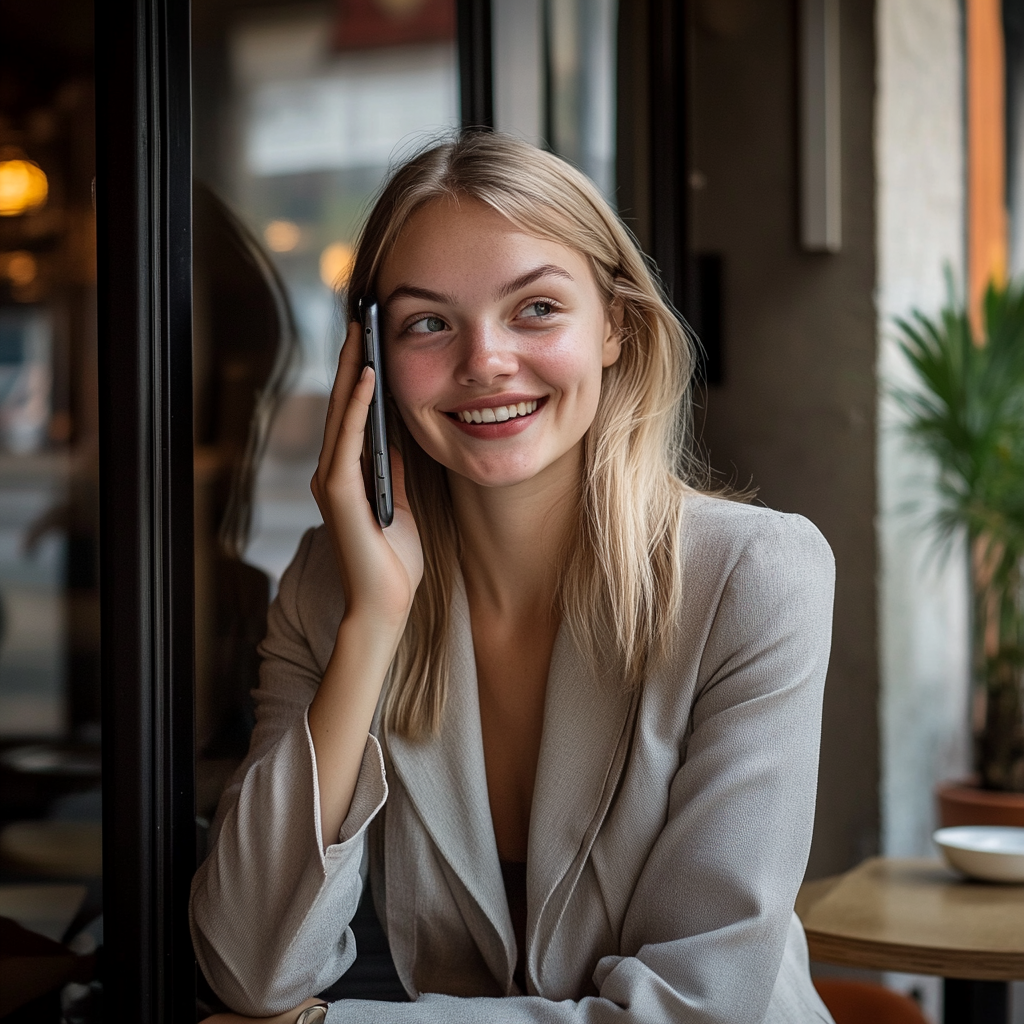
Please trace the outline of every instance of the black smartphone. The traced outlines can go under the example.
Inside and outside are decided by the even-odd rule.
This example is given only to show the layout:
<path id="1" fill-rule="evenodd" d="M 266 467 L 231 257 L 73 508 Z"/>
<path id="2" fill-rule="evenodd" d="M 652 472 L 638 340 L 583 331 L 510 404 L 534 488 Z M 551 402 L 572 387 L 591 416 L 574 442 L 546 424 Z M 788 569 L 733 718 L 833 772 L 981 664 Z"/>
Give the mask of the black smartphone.
<path id="1" fill-rule="evenodd" d="M 359 317 L 362 327 L 365 364 L 372 367 L 375 375 L 373 395 L 369 411 L 369 430 L 366 454 L 373 495 L 372 502 L 377 520 L 382 528 L 392 524 L 394 511 L 390 459 L 385 420 L 384 378 L 381 354 L 378 305 L 375 299 L 365 296 L 359 303 Z"/>

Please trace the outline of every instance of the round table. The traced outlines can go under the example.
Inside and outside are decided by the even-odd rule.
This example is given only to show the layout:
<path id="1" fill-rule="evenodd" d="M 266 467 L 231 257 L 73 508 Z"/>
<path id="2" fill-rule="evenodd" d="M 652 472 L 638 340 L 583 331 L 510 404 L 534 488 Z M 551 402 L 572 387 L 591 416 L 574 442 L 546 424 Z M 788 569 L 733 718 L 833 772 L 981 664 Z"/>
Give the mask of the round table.
<path id="1" fill-rule="evenodd" d="M 806 930 L 811 959 L 830 964 L 909 973 L 938 975 L 945 978 L 944 1024 L 1005 1024 L 1008 1010 L 1008 981 L 1024 978 L 1024 885 L 989 884 L 965 880 L 936 860 L 872 858 L 843 875 L 807 883 L 801 888 L 796 908 Z"/>

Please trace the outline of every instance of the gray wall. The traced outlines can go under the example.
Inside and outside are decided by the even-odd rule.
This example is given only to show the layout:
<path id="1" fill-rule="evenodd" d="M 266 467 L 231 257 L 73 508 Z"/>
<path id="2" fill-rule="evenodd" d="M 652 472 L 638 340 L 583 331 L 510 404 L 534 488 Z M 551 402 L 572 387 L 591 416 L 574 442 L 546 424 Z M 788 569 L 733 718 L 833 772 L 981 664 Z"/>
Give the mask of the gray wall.
<path id="1" fill-rule="evenodd" d="M 936 781 L 968 775 L 970 761 L 968 572 L 965 546 L 957 544 L 948 557 L 938 558 L 933 532 L 926 527 L 934 502 L 934 465 L 908 446 L 900 428 L 902 416 L 889 396 L 880 404 L 878 457 L 882 762 L 882 850 L 889 856 L 935 855 L 931 834 L 936 824 L 933 791 Z M 962 8 L 960 0 L 878 0 L 877 103 L 879 376 L 885 383 L 912 386 L 913 377 L 897 346 L 893 321 L 917 308 L 933 316 L 946 300 L 944 265 L 962 282 L 965 259 L 965 173 Z"/>
<path id="2" fill-rule="evenodd" d="M 842 4 L 843 246 L 839 254 L 806 254 L 798 246 L 796 4 L 788 0 L 702 0 L 693 4 L 692 57 L 692 201 L 694 248 L 723 254 L 725 383 L 708 389 L 702 436 L 714 468 L 739 485 L 756 484 L 760 501 L 771 507 L 806 515 L 822 530 L 836 554 L 837 580 L 833 650 L 826 692 L 817 816 L 809 877 L 839 872 L 877 851 L 879 824 L 878 645 L 876 621 L 875 456 L 876 360 L 874 158 L 874 4 Z"/>

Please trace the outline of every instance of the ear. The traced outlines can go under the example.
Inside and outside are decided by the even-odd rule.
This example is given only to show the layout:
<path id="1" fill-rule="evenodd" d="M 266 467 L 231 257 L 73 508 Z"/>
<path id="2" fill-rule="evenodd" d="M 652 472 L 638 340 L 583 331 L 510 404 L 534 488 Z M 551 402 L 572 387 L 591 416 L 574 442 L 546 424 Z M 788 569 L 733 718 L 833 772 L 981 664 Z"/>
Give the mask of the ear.
<path id="1" fill-rule="evenodd" d="M 606 368 L 614 364 L 618 359 L 621 353 L 624 313 L 623 303 L 620 297 L 616 296 L 609 305 L 606 318 L 606 334 L 602 346 L 602 367 Z"/>

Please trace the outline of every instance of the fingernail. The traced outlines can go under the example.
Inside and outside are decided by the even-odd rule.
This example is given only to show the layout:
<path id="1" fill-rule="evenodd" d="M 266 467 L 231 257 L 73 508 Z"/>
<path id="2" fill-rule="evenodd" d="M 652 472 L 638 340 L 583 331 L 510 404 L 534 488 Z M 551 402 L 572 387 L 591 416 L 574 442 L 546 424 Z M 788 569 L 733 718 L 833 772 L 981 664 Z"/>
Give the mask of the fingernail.
<path id="1" fill-rule="evenodd" d="M 361 382 L 366 379 L 369 369 L 369 365 L 364 366 L 360 374 L 359 381 Z"/>

